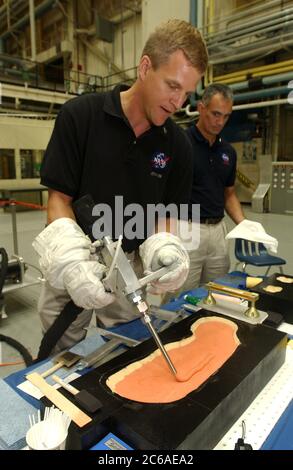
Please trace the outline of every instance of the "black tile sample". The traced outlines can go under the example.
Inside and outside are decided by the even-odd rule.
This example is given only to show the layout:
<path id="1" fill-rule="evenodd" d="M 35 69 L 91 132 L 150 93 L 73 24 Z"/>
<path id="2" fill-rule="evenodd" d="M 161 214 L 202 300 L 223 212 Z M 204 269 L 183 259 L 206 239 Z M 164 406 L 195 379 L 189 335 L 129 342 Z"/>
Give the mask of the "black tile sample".
<path id="1" fill-rule="evenodd" d="M 250 290 L 259 294 L 260 296 L 259 300 L 256 303 L 256 308 L 260 310 L 276 312 L 282 314 L 284 321 L 293 324 L 293 283 L 289 284 L 278 281 L 277 278 L 284 275 L 279 273 L 275 273 L 261 283 Z M 265 287 L 269 285 L 282 287 L 282 291 L 275 293 L 270 293 L 263 290 L 264 286 Z M 293 276 L 286 275 L 284 276 L 293 279 Z"/>

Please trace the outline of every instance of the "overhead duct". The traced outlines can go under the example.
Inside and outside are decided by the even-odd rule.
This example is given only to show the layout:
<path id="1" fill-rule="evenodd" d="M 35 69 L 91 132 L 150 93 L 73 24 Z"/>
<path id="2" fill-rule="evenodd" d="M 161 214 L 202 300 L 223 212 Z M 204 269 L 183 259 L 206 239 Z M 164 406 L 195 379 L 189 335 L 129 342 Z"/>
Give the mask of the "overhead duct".
<path id="1" fill-rule="evenodd" d="M 234 95 L 234 102 L 246 100 L 255 99 L 266 97 L 276 96 L 280 95 L 289 94 L 290 90 L 287 85 L 286 86 L 271 88 L 258 90 L 240 94 Z"/>
<path id="2" fill-rule="evenodd" d="M 111 22 L 111 21 L 105 19 L 98 15 L 96 17 L 96 24 L 95 22 L 96 28 L 96 37 L 101 40 L 111 43 L 114 41 L 114 26 Z"/>
<path id="3" fill-rule="evenodd" d="M 250 57 L 255 57 L 264 53 L 271 54 L 279 50 L 284 50 L 288 46 L 293 45 L 293 12 L 292 1 L 286 0 L 282 2 L 266 2 L 266 9 L 263 8 L 263 2 L 259 1 L 256 7 L 247 8 L 240 13 L 235 12 L 231 15 L 221 16 L 220 20 L 209 23 L 205 25 L 205 37 L 210 57 L 209 64 L 213 65 L 243 60 Z"/>
<path id="4" fill-rule="evenodd" d="M 260 46 L 255 43 L 248 44 L 244 47 L 234 48 L 230 49 L 227 55 L 227 51 L 221 55 L 222 54 L 214 54 L 211 58 L 209 62 L 211 65 L 215 65 L 224 63 L 233 62 L 239 60 L 243 60 L 249 57 L 254 57 L 258 54 L 262 54 L 267 52 L 271 54 L 287 47 L 293 45 L 292 32 L 287 34 L 282 35 L 282 40 L 278 43 L 274 38 L 267 40 L 262 40 L 262 46 Z M 230 54 L 232 50 L 235 51 L 235 54 Z"/>
<path id="5" fill-rule="evenodd" d="M 237 8 L 237 10 L 243 10 L 237 12 L 233 11 L 230 15 L 226 15 L 224 19 L 226 21 L 231 20 L 231 22 L 235 21 L 234 22 L 247 16 L 247 5 L 245 4 L 241 7 Z M 264 8 L 263 2 L 258 4 L 254 6 L 250 6 L 249 8 L 249 12 L 250 16 L 257 16 L 258 12 L 263 12 Z M 280 5 L 280 0 L 273 0 L 269 1 L 266 1 L 266 11 L 271 11 L 275 7 L 279 7 Z M 213 26 L 213 29 L 223 21 L 223 19 L 222 18 L 208 24 L 210 27 Z"/>
<path id="6" fill-rule="evenodd" d="M 246 69 L 239 70 L 214 77 L 214 82 L 228 83 L 231 82 L 238 82 L 243 81 L 247 79 L 247 77 L 251 77 L 262 76 L 260 77 L 269 76 L 275 76 L 276 74 L 285 72 L 293 70 L 293 59 L 287 60 L 281 62 L 268 64 L 250 68 Z"/>
<path id="7" fill-rule="evenodd" d="M 251 109 L 268 107 L 281 105 L 286 104 L 288 104 L 288 100 L 287 98 L 285 99 L 278 99 L 274 100 L 257 102 L 251 103 L 247 103 L 233 106 L 233 111 L 241 110 L 246 109 Z M 185 107 L 185 112 L 188 117 L 195 117 L 199 115 L 199 111 L 190 111 L 191 106 L 190 104 Z"/>
<path id="8" fill-rule="evenodd" d="M 256 17 L 254 20 L 250 20 L 243 24 L 241 24 L 241 29 L 239 33 L 239 26 L 233 28 L 229 28 L 224 37 L 223 32 L 224 31 L 220 31 L 211 35 L 210 39 L 207 39 L 207 43 L 208 47 L 218 47 L 222 45 L 226 46 L 230 43 L 236 40 L 242 39 L 249 36 L 253 33 L 259 34 L 269 32 L 282 27 L 287 27 L 291 25 L 293 16 L 293 8 L 289 8 L 268 15 Z"/>
<path id="9" fill-rule="evenodd" d="M 273 76 L 260 78 L 259 85 L 270 85 L 276 83 L 285 82 L 289 83 L 288 82 L 293 79 L 293 72 L 288 72 L 290 73 L 278 74 Z M 237 91 L 246 89 L 250 89 L 254 88 L 250 85 L 254 79 L 250 80 L 249 80 L 235 84 L 229 85 L 229 87 L 234 91 L 238 90 Z"/>
<path id="10" fill-rule="evenodd" d="M 253 79 L 238 83 L 230 85 L 229 86 L 233 92 L 243 90 L 252 90 L 247 92 L 234 95 L 234 102 L 251 99 L 281 95 L 285 94 L 289 94 L 290 90 L 288 86 L 289 81 L 293 79 L 293 72 L 289 72 L 291 73 L 279 74 L 268 77 L 260 78 L 255 83 L 259 89 L 255 89 L 254 86 L 250 86 Z M 269 88 L 261 88 L 259 87 L 282 82 L 287 82 L 287 84 L 279 87 Z M 196 106 L 196 100 L 192 97 L 190 100 L 191 106 Z M 226 83 L 219 80 L 213 83 Z"/>

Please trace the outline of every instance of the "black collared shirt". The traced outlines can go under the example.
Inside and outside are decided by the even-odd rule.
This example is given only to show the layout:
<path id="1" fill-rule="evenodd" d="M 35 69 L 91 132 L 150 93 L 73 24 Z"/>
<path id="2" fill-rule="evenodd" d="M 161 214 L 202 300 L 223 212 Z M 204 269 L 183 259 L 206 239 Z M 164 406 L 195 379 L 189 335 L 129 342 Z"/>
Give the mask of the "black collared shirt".
<path id="1" fill-rule="evenodd" d="M 189 202 L 192 179 L 192 150 L 189 141 L 182 130 L 169 118 L 163 126 L 153 126 L 137 139 L 121 107 L 120 95 L 121 87 L 117 87 L 110 92 L 86 94 L 71 100 L 64 104 L 56 120 L 54 129 L 44 157 L 41 169 L 41 184 L 70 196 L 75 200 L 86 194 L 91 194 L 95 202 L 109 205 L 115 215 L 115 196 L 123 196 L 123 206 L 138 202 L 145 211 L 147 204 L 170 203 L 181 204 Z M 137 247 L 144 240 L 130 240 L 124 242 L 124 247 L 128 252 Z"/>
<path id="2" fill-rule="evenodd" d="M 220 218 L 224 216 L 224 191 L 226 187 L 233 186 L 235 181 L 237 156 L 233 147 L 218 135 L 212 147 L 194 124 L 185 131 L 191 140 L 193 151 L 193 164 L 194 166 L 191 203 L 196 204 L 200 204 L 200 214 L 201 218 Z"/>

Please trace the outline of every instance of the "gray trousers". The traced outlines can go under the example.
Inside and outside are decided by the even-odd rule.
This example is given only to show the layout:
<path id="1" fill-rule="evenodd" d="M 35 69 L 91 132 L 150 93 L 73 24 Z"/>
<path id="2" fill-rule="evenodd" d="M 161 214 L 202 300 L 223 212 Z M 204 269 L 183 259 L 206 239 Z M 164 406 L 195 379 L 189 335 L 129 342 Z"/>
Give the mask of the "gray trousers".
<path id="1" fill-rule="evenodd" d="M 130 321 L 140 316 L 136 307 L 129 302 L 123 295 L 117 295 L 117 300 L 113 303 L 103 308 L 95 310 L 84 310 L 80 313 L 75 321 L 71 324 L 55 347 L 54 354 L 60 351 L 71 347 L 78 342 L 85 338 L 86 334 L 86 329 L 89 325 L 94 311 L 97 318 L 98 325 L 104 327 L 111 327 L 118 324 Z M 46 332 L 60 313 L 65 305 L 71 300 L 66 290 L 55 289 L 45 282 L 42 287 L 38 305 L 38 311 L 41 319 L 43 332 Z M 127 255 L 139 279 L 143 276 L 143 270 L 141 261 L 137 251 Z"/>
<path id="2" fill-rule="evenodd" d="M 225 238 L 227 231 L 225 223 L 223 220 L 216 225 L 208 224 L 200 224 L 200 240 L 198 248 L 194 249 L 190 246 L 186 246 L 190 259 L 190 268 L 188 276 L 182 287 L 177 291 L 173 293 L 169 293 L 164 296 L 163 303 L 165 303 L 178 296 L 181 292 L 194 289 L 218 278 L 221 277 L 229 272 L 230 264 L 228 246 L 228 242 Z"/>

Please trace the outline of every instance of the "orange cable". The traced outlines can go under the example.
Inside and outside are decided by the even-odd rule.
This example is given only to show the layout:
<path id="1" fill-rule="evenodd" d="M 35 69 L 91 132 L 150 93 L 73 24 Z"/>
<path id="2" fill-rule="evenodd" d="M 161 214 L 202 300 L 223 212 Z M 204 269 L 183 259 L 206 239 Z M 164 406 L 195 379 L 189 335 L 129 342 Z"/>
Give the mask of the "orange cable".
<path id="1" fill-rule="evenodd" d="M 45 206 L 40 205 L 31 203 L 27 203 L 22 201 L 18 201 L 11 199 L 7 200 L 0 200 L 0 207 L 4 207 L 9 206 L 13 204 L 21 206 L 26 207 L 33 209 L 42 210 L 47 210 L 47 207 Z"/>
<path id="2" fill-rule="evenodd" d="M 0 367 L 11 366 L 15 365 L 19 365 L 24 364 L 24 361 L 18 361 L 18 362 L 2 363 L 0 363 Z"/>

